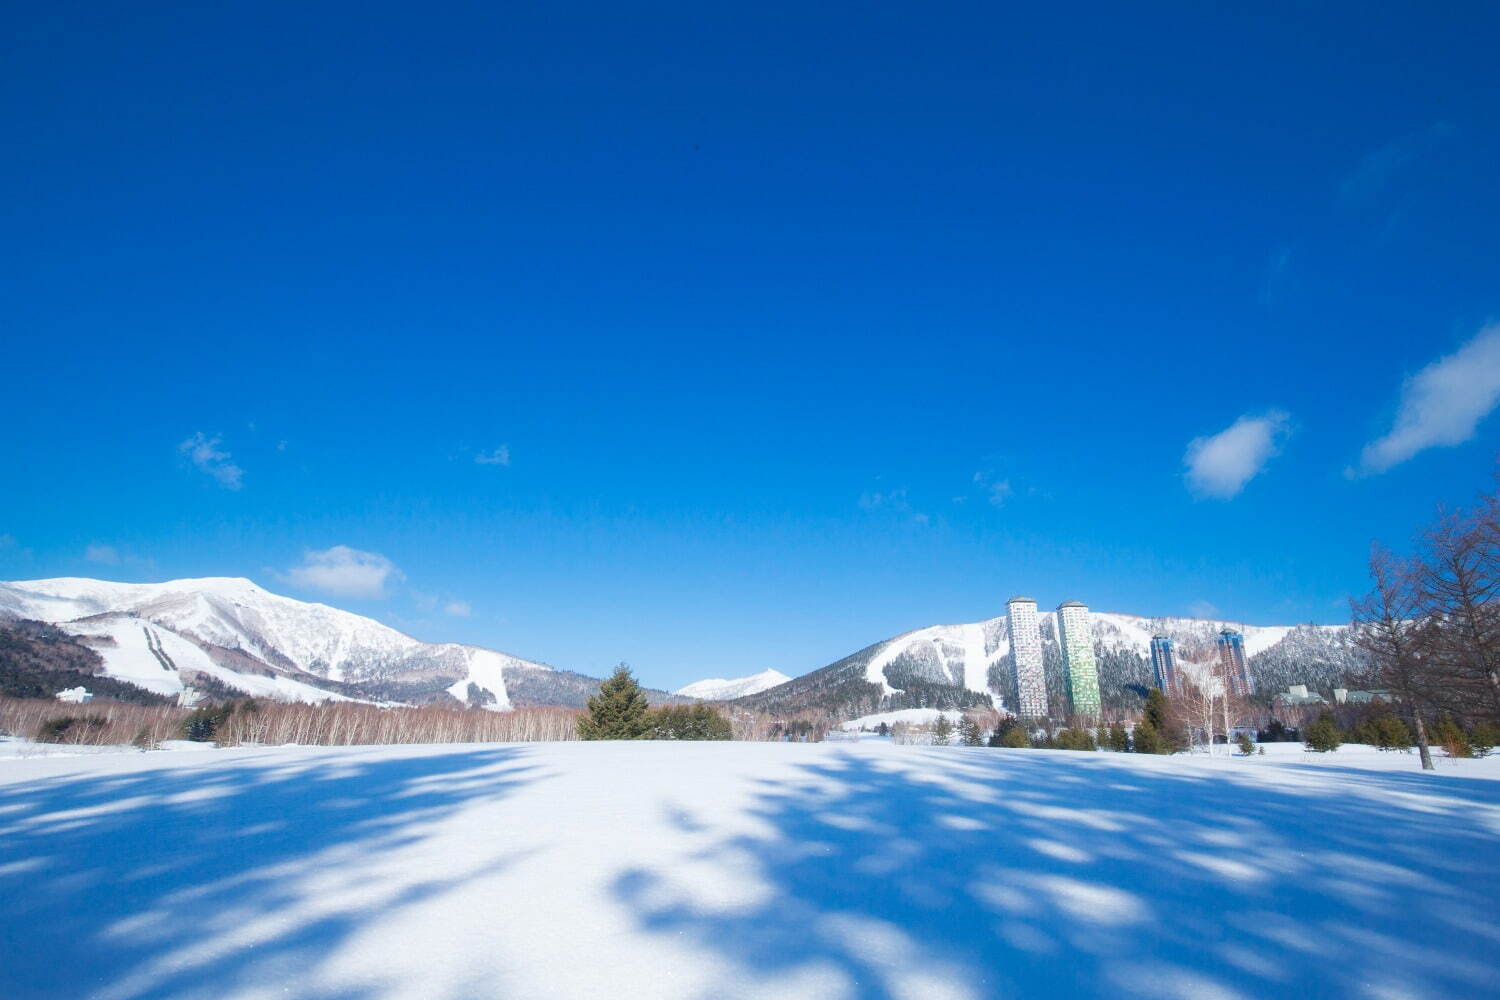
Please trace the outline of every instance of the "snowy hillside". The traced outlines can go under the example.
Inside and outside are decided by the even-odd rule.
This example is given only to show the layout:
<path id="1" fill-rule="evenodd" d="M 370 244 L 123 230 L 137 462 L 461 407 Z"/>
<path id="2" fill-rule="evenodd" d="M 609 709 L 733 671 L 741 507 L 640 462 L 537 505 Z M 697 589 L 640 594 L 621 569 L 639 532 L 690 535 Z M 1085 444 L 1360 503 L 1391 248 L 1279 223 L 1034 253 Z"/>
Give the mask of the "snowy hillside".
<path id="1" fill-rule="evenodd" d="M 1500 977 L 1493 908 L 1500 891 L 1500 759 L 1441 761 L 1429 775 L 1407 754 L 1216 758 L 838 744 L 619 742 L 444 747 L 243 749 L 0 759 L 0 997 L 156 1000 L 571 998 L 896 1000 L 1080 997 L 1113 1000 L 1248 1000 L 1263 997 L 1436 1000 L 1494 996 Z"/>
<path id="2" fill-rule="evenodd" d="M 792 678 L 773 669 L 769 669 L 760 673 L 738 679 L 705 679 L 685 686 L 675 691 L 677 695 L 705 700 L 726 700 L 759 693 L 787 682 Z"/>
<path id="3" fill-rule="evenodd" d="M 776 712 L 818 710 L 842 719 L 907 708 L 960 708 L 1017 704 L 1006 617 L 1002 616 L 977 623 L 929 626 L 872 645 L 841 660 L 762 693 L 740 696 L 741 705 Z M 1282 690 L 1293 682 L 1327 687 L 1360 670 L 1359 656 L 1348 642 L 1346 626 L 1255 626 L 1210 619 L 1158 618 L 1095 612 L 1092 617 L 1101 688 L 1107 708 L 1137 706 L 1152 681 L 1149 644 L 1154 633 L 1174 639 L 1179 662 L 1189 675 L 1216 656 L 1216 636 L 1223 627 L 1233 627 L 1243 634 L 1251 669 L 1262 691 Z M 1058 717 L 1062 717 L 1062 664 L 1055 612 L 1039 614 L 1048 687 Z"/>
<path id="4" fill-rule="evenodd" d="M 85 638 L 104 657 L 107 674 L 165 694 L 181 691 L 185 679 L 207 677 L 248 694 L 308 701 L 347 696 L 417 702 L 459 700 L 502 710 L 511 706 L 506 670 L 549 671 L 547 666 L 491 650 L 451 643 L 424 643 L 373 620 L 321 604 L 298 601 L 270 593 L 245 578 L 183 579 L 159 584 L 128 584 L 73 578 L 0 583 L 0 614 L 49 622 Z"/>

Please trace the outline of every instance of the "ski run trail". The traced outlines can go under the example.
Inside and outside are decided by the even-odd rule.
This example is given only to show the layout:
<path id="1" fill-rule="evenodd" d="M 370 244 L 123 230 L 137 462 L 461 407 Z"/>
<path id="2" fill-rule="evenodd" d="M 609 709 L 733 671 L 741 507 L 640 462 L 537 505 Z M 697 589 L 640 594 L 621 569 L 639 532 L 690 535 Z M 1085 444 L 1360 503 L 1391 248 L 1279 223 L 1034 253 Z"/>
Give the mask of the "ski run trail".
<path id="1" fill-rule="evenodd" d="M 577 743 L 353 748 L 250 748 L 0 758 L 0 998 L 415 1000 L 486 998 L 952 998 L 1443 998 L 1500 996 L 1500 760 L 1444 761 L 1425 775 L 1412 755 L 1363 752 L 1206 758 L 899 746 L 868 741 L 817 745 L 730 743 Z"/>

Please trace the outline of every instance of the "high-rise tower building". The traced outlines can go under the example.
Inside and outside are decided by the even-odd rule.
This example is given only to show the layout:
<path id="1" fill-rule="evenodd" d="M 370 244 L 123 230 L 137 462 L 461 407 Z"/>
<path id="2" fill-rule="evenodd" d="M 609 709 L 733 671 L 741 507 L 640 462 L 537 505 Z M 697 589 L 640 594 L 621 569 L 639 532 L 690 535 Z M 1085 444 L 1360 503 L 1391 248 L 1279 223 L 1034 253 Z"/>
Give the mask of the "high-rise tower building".
<path id="1" fill-rule="evenodd" d="M 1018 695 L 1018 713 L 1022 718 L 1038 719 L 1048 717 L 1048 703 L 1043 663 L 1042 643 L 1036 601 L 1028 597 L 1016 596 L 1007 601 L 1007 618 L 1011 653 L 1013 658 Z"/>
<path id="2" fill-rule="evenodd" d="M 1088 608 L 1079 601 L 1068 601 L 1059 606 L 1057 612 L 1059 638 L 1064 664 L 1064 674 L 1071 711 L 1078 716 L 1098 717 L 1102 709 L 1095 657 L 1091 618 Z"/>
<path id="3" fill-rule="evenodd" d="M 1244 696 L 1254 694 L 1254 686 L 1245 657 L 1243 637 L 1240 632 L 1226 628 L 1219 633 L 1217 644 L 1219 672 L 1224 679 L 1229 692 L 1235 695 Z"/>
<path id="4" fill-rule="evenodd" d="M 1170 695 L 1176 693 L 1177 685 L 1177 672 L 1173 642 L 1169 637 L 1158 634 L 1151 637 L 1151 660 L 1154 674 L 1155 686 Z"/>

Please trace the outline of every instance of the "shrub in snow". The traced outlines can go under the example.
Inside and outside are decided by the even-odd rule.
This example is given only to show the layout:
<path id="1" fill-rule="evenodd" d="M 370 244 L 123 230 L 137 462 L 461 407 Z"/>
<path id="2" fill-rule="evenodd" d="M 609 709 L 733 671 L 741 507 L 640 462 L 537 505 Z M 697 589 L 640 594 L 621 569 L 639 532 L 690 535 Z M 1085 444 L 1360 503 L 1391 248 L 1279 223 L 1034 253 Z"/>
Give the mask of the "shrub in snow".
<path id="1" fill-rule="evenodd" d="M 1253 755 L 1256 750 L 1255 744 L 1247 733 L 1241 732 L 1237 738 L 1239 749 L 1241 754 L 1247 756 Z"/>
<path id="2" fill-rule="evenodd" d="M 1077 728 L 1065 728 L 1058 733 L 1054 741 L 1057 748 L 1066 750 L 1083 751 L 1095 751 L 1098 747 L 1092 732 L 1085 728 L 1079 727 Z"/>
<path id="3" fill-rule="evenodd" d="M 1450 758 L 1467 758 L 1473 756 L 1473 748 L 1468 735 L 1451 719 L 1443 719 L 1434 730 L 1434 738 L 1436 743 L 1444 748 Z"/>
<path id="4" fill-rule="evenodd" d="M 1481 757 L 1487 756 L 1500 741 L 1500 730 L 1492 724 L 1485 722 L 1479 722 L 1471 729 L 1469 743 L 1475 755 Z"/>
<path id="5" fill-rule="evenodd" d="M 90 743 L 105 726 L 105 720 L 97 716 L 65 716 L 52 717 L 39 727 L 35 738 L 37 742 L 56 743 Z"/>
<path id="6" fill-rule="evenodd" d="M 731 725 L 729 720 L 708 704 L 699 703 L 691 705 L 666 705 L 651 711 L 649 718 L 649 738 L 657 740 L 731 740 Z"/>

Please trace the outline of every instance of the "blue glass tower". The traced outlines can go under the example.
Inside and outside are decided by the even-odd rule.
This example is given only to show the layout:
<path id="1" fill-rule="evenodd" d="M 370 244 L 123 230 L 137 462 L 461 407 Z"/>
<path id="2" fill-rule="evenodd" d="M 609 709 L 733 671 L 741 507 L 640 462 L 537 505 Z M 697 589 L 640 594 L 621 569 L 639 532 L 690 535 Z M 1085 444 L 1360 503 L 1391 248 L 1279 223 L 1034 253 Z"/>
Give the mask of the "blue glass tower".
<path id="1" fill-rule="evenodd" d="M 1151 641 L 1151 659 L 1154 675 L 1155 686 L 1168 694 L 1175 694 L 1177 685 L 1177 672 L 1173 641 L 1165 635 L 1153 635 Z"/>

